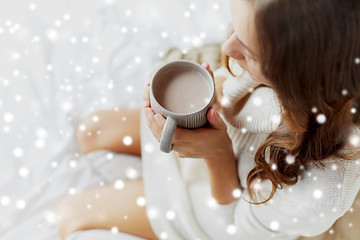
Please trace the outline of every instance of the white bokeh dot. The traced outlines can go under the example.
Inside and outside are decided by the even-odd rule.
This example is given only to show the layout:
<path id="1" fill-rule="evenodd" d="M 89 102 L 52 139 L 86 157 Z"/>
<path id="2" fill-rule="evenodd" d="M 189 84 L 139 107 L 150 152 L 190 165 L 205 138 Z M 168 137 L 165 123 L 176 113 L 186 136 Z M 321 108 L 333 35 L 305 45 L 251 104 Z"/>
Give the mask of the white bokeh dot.
<path id="1" fill-rule="evenodd" d="M 335 162 L 333 165 L 332 163 L 331 169 L 334 171 L 338 170 L 337 169 L 337 164 Z"/>
<path id="2" fill-rule="evenodd" d="M 111 229 L 112 234 L 117 234 L 119 231 L 117 227 L 115 226 L 114 225 Z"/>
<path id="3" fill-rule="evenodd" d="M 3 206 L 8 206 L 10 203 L 10 198 L 7 196 L 2 196 L 0 201 Z"/>
<path id="4" fill-rule="evenodd" d="M 170 210 L 166 212 L 166 217 L 168 220 L 172 220 L 175 219 L 176 215 L 174 211 Z"/>
<path id="5" fill-rule="evenodd" d="M 274 232 L 275 231 L 279 230 L 280 226 L 279 222 L 277 221 L 271 221 L 270 224 L 270 230 L 271 228 Z"/>
<path id="6" fill-rule="evenodd" d="M 21 199 L 20 199 L 16 201 L 16 207 L 19 209 L 23 209 L 26 207 L 26 203 L 25 200 Z"/>
<path id="7" fill-rule="evenodd" d="M 148 152 L 153 152 L 154 150 L 154 145 L 150 143 L 146 143 L 145 146 L 145 151 Z"/>
<path id="8" fill-rule="evenodd" d="M 236 226 L 234 225 L 228 225 L 226 229 L 227 233 L 232 235 L 233 234 L 236 232 Z"/>
<path id="9" fill-rule="evenodd" d="M 138 197 L 136 201 L 138 206 L 141 206 L 139 207 L 145 206 L 146 202 L 146 199 L 143 197 Z"/>
<path id="10" fill-rule="evenodd" d="M 125 171 L 126 176 L 131 179 L 133 180 L 136 179 L 140 176 L 139 172 L 135 169 L 131 167 L 128 167 Z"/>
<path id="11" fill-rule="evenodd" d="M 71 160 L 69 163 L 69 165 L 71 168 L 75 168 L 77 166 L 77 162 L 75 160 Z"/>
<path id="12" fill-rule="evenodd" d="M 123 180 L 119 179 L 117 180 L 116 180 L 114 184 L 114 188 L 119 189 L 119 190 L 124 188 L 125 184 L 125 182 Z"/>
<path id="13" fill-rule="evenodd" d="M 262 103 L 263 102 L 261 97 L 257 96 L 255 98 L 254 96 L 253 103 L 255 106 L 260 106 Z"/>
<path id="14" fill-rule="evenodd" d="M 158 217 L 159 213 L 157 209 L 153 207 L 148 207 L 146 211 L 147 211 L 147 214 L 150 219 L 154 219 L 154 218 Z"/>
<path id="15" fill-rule="evenodd" d="M 45 141 L 42 139 L 37 139 L 35 142 L 35 146 L 40 149 L 44 148 L 45 144 Z"/>
<path id="16" fill-rule="evenodd" d="M 76 193 L 76 189 L 74 188 L 70 188 L 68 191 L 68 192 L 70 195 L 74 195 Z"/>
<path id="17" fill-rule="evenodd" d="M 81 131 L 85 131 L 86 130 L 86 126 L 83 124 L 82 123 L 79 127 L 80 132 Z"/>
<path id="18" fill-rule="evenodd" d="M 323 192 L 319 189 L 315 189 L 313 192 L 313 197 L 316 199 L 321 199 L 323 195 Z"/>
<path id="19" fill-rule="evenodd" d="M 185 11 L 184 13 L 184 17 L 187 18 L 188 18 L 192 15 L 191 14 L 189 11 Z"/>
<path id="20" fill-rule="evenodd" d="M 350 143 L 354 146 L 360 146 L 360 137 L 356 135 L 351 135 L 349 139 Z"/>
<path id="21" fill-rule="evenodd" d="M 106 156 L 106 158 L 110 160 L 114 158 L 114 154 L 112 153 L 108 153 Z"/>
<path id="22" fill-rule="evenodd" d="M 93 57 L 92 60 L 93 63 L 96 64 L 100 61 L 99 60 L 97 57 Z"/>
<path id="23" fill-rule="evenodd" d="M 36 6 L 37 8 L 36 4 L 32 3 L 30 4 L 29 5 L 29 9 L 33 11 L 34 10 L 36 10 Z"/>
<path id="24" fill-rule="evenodd" d="M 360 64 L 360 58 L 358 57 L 357 58 L 356 57 L 354 61 L 355 63 L 356 64 Z"/>
<path id="25" fill-rule="evenodd" d="M 286 162 L 289 164 L 293 164 L 295 161 L 295 157 L 293 155 L 289 154 L 285 157 Z"/>
<path id="26" fill-rule="evenodd" d="M 13 151 L 14 156 L 19 158 L 23 156 L 23 149 L 21 148 L 15 148 Z"/>
<path id="27" fill-rule="evenodd" d="M 128 136 L 125 136 L 123 139 L 123 144 L 127 146 L 130 146 L 131 145 L 133 141 L 132 137 Z"/>
<path id="28" fill-rule="evenodd" d="M 29 170 L 28 169 L 23 167 L 24 168 L 20 168 L 18 172 L 19 175 L 23 178 L 24 178 L 28 177 L 29 173 Z"/>
<path id="29" fill-rule="evenodd" d="M 3 119 L 4 117 L 4 121 L 7 122 L 12 122 L 14 119 L 14 115 L 11 113 L 5 113 Z"/>
<path id="30" fill-rule="evenodd" d="M 168 234 L 165 232 L 161 232 L 160 235 L 160 239 L 167 239 L 168 238 Z"/>
<path id="31" fill-rule="evenodd" d="M 46 35 L 50 41 L 57 41 L 59 38 L 59 33 L 54 29 L 48 29 L 46 33 Z"/>
<path id="32" fill-rule="evenodd" d="M 241 198 L 240 197 L 242 193 L 241 190 L 237 188 L 238 189 L 234 189 L 232 192 L 233 197 L 237 198 Z"/>
<path id="33" fill-rule="evenodd" d="M 94 122 L 98 122 L 99 121 L 99 117 L 97 115 L 93 115 L 95 116 L 92 116 L 92 121 Z"/>
<path id="34" fill-rule="evenodd" d="M 129 87 L 128 85 L 126 89 L 128 92 L 132 92 L 133 90 L 133 86 L 129 85 Z"/>
<path id="35" fill-rule="evenodd" d="M 162 32 L 161 35 L 162 38 L 167 38 L 168 37 L 168 33 L 166 32 Z"/>
<path id="36" fill-rule="evenodd" d="M 323 114 L 318 114 L 316 118 L 316 121 L 320 124 L 322 124 L 326 122 L 326 116 Z"/>

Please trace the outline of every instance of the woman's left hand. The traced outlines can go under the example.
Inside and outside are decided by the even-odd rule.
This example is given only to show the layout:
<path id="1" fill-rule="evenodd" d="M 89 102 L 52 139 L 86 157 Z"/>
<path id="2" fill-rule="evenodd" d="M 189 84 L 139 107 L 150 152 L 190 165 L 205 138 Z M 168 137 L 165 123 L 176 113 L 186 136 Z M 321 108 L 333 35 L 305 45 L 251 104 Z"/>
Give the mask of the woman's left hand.
<path id="1" fill-rule="evenodd" d="M 225 156 L 233 156 L 232 142 L 227 133 L 227 127 L 218 113 L 211 107 L 207 113 L 208 125 L 205 127 L 194 129 L 188 129 L 177 127 L 175 131 L 172 144 L 174 145 L 173 150 L 178 153 L 179 157 L 190 158 L 195 158 L 218 159 Z M 145 107 L 144 109 L 148 124 L 149 127 L 153 134 L 159 142 L 163 128 L 165 124 L 166 120 L 162 115 L 154 113 L 150 107 Z"/>

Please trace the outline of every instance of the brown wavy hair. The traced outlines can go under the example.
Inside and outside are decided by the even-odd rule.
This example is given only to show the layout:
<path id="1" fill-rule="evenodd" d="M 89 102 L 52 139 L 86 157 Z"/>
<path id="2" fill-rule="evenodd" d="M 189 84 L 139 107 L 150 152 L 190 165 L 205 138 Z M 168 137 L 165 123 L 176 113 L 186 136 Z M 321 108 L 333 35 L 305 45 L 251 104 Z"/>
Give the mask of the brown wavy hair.
<path id="1" fill-rule="evenodd" d="M 319 167 L 323 166 L 321 160 L 333 156 L 346 160 L 353 160 L 359 158 L 360 154 L 355 148 L 346 153 L 339 151 L 349 146 L 349 138 L 354 126 L 360 126 L 360 66 L 359 62 L 360 54 L 360 0 L 252 0 L 255 7 L 255 25 L 259 48 L 261 69 L 263 73 L 272 83 L 272 88 L 278 97 L 282 113 L 282 118 L 278 128 L 270 134 L 257 151 L 254 158 L 255 166 L 249 173 L 247 177 L 247 189 L 253 201 L 258 195 L 251 186 L 257 180 L 270 180 L 272 184 L 272 190 L 270 196 L 265 200 L 254 204 L 265 203 L 273 197 L 277 189 L 281 189 L 285 185 L 293 185 L 297 183 L 302 168 L 306 169 L 310 162 Z M 318 123 L 316 119 L 319 113 L 326 116 L 326 121 L 322 124 Z M 291 154 L 296 160 L 292 163 L 288 163 L 285 158 Z M 225 64 L 229 71 L 229 57 L 225 55 Z M 274 163 L 276 170 L 271 169 Z"/>

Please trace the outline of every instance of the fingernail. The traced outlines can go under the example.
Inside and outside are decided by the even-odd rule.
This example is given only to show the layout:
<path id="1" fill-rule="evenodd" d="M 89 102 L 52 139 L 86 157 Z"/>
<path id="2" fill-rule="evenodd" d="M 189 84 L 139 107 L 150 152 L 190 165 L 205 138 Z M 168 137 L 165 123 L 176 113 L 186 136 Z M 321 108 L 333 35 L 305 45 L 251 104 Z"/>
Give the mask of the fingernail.
<path id="1" fill-rule="evenodd" d="M 143 102 L 143 106 L 146 107 L 147 105 L 147 101 L 145 99 Z"/>

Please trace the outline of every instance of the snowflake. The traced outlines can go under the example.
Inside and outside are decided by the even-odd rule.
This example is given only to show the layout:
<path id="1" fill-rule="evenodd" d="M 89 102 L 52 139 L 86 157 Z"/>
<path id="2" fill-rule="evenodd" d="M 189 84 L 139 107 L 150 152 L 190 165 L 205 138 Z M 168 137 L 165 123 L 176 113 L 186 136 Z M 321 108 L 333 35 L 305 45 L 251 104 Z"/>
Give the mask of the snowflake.
<path id="1" fill-rule="evenodd" d="M 50 41 L 57 41 L 59 39 L 59 35 L 57 31 L 53 29 L 48 29 L 46 33 L 46 35 Z"/>
<path id="2" fill-rule="evenodd" d="M 138 197 L 136 201 L 138 206 L 142 207 L 145 206 L 146 202 L 146 199 L 143 197 Z"/>
<path id="3" fill-rule="evenodd" d="M 131 167 L 130 167 L 126 169 L 126 176 L 131 179 L 133 179 L 131 180 L 135 179 L 139 177 L 139 174 L 137 170 Z"/>
<path id="4" fill-rule="evenodd" d="M 74 188 L 70 188 L 68 191 L 68 192 L 70 195 L 74 195 L 76 193 L 76 189 Z"/>
<path id="5" fill-rule="evenodd" d="M 269 227 L 270 225 L 270 229 L 274 230 L 272 231 L 277 231 L 280 227 L 280 226 L 279 222 L 274 220 L 275 221 L 271 221 Z"/>
<path id="6" fill-rule="evenodd" d="M 236 226 L 234 225 L 228 225 L 226 229 L 227 233 L 232 235 L 233 234 L 236 232 Z"/>
<path id="7" fill-rule="evenodd" d="M 160 232 L 160 239 L 167 239 L 168 237 L 167 233 L 166 232 L 162 232 L 161 234 Z"/>
<path id="8" fill-rule="evenodd" d="M 276 164 L 274 162 L 271 166 L 272 171 L 273 170 L 276 170 L 277 168 Z"/>
<path id="9" fill-rule="evenodd" d="M 356 135 L 351 135 L 349 140 L 352 145 L 355 146 L 360 146 L 360 137 Z"/>
<path id="10" fill-rule="evenodd" d="M 125 136 L 123 139 L 123 144 L 127 146 L 130 146 L 133 142 L 133 141 L 132 137 L 128 136 Z"/>
<path id="11" fill-rule="evenodd" d="M 23 149 L 21 148 L 15 148 L 13 151 L 14 156 L 19 158 L 20 157 L 24 156 L 23 155 Z"/>
<path id="12" fill-rule="evenodd" d="M 212 7 L 213 7 L 214 10 L 218 10 L 219 8 L 219 4 L 215 3 L 214 3 Z"/>
<path id="13" fill-rule="evenodd" d="M 16 206 L 18 209 L 24 209 L 26 207 L 26 203 L 25 200 L 21 199 L 19 199 L 18 201 L 17 199 Z"/>
<path id="14" fill-rule="evenodd" d="M 233 197 L 238 198 L 241 196 L 241 190 L 237 188 L 238 189 L 234 189 L 232 192 Z"/>
<path id="15" fill-rule="evenodd" d="M 96 64 L 100 61 L 99 60 L 97 57 L 93 57 L 92 60 L 93 63 Z"/>
<path id="16" fill-rule="evenodd" d="M 151 220 L 152 219 L 158 217 L 159 214 L 157 209 L 153 207 L 147 207 L 147 214 Z"/>
<path id="17" fill-rule="evenodd" d="M 2 196 L 0 201 L 3 206 L 8 206 L 9 205 L 11 201 L 9 197 L 7 196 Z"/>
<path id="18" fill-rule="evenodd" d="M 315 189 L 313 192 L 313 196 L 315 199 L 319 199 L 322 198 L 323 194 L 323 192 L 319 189 Z"/>
<path id="19" fill-rule="evenodd" d="M 323 114 L 318 114 L 316 118 L 317 122 L 320 124 L 322 124 L 326 122 L 326 116 Z"/>
<path id="20" fill-rule="evenodd" d="M 75 168 L 77 166 L 77 162 L 73 160 L 69 162 L 69 165 L 71 168 Z"/>
<path id="21" fill-rule="evenodd" d="M 124 181 L 120 180 L 116 180 L 114 184 L 114 188 L 119 189 L 119 190 L 124 188 L 125 184 Z"/>
<path id="22" fill-rule="evenodd" d="M 11 113 L 5 113 L 4 116 L 4 121 L 7 122 L 12 122 L 14 118 L 14 115 Z"/>
<path id="23" fill-rule="evenodd" d="M 36 10 L 37 7 L 36 4 L 32 3 L 30 4 L 29 5 L 29 9 L 33 11 Z"/>
<path id="24" fill-rule="evenodd" d="M 175 219 L 176 215 L 174 211 L 170 210 L 166 212 L 166 217 L 168 220 L 172 220 Z"/>
<path id="25" fill-rule="evenodd" d="M 114 154 L 112 153 L 108 153 L 106 156 L 107 159 L 110 160 L 114 158 Z"/>
<path id="26" fill-rule="evenodd" d="M 20 168 L 18 172 L 20 176 L 24 178 L 28 177 L 29 173 L 29 170 L 26 168 Z"/>
<path id="27" fill-rule="evenodd" d="M 288 154 L 285 159 L 288 164 L 293 164 L 295 161 L 295 157 L 293 155 L 289 154 Z"/>
<path id="28" fill-rule="evenodd" d="M 254 96 L 253 103 L 255 106 L 260 106 L 262 103 L 262 98 L 258 96 L 256 96 L 255 98 Z"/>
<path id="29" fill-rule="evenodd" d="M 55 213 L 49 210 L 46 210 L 43 212 L 43 216 L 47 222 L 51 224 L 55 224 L 56 220 L 56 216 Z"/>
<path id="30" fill-rule="evenodd" d="M 111 232 L 114 234 L 117 234 L 119 231 L 117 227 L 115 226 L 111 228 Z"/>

